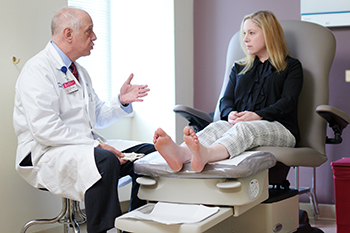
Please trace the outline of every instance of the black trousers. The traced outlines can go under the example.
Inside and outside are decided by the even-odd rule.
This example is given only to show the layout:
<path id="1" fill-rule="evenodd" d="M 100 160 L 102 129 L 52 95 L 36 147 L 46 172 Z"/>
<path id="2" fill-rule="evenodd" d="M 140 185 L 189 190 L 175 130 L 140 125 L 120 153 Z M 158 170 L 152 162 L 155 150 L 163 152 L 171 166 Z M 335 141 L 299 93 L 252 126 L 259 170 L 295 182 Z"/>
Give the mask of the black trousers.
<path id="1" fill-rule="evenodd" d="M 139 188 L 139 184 L 137 184 L 136 179 L 139 176 L 134 172 L 133 163 L 129 161 L 121 166 L 117 157 L 112 152 L 96 147 L 94 152 L 96 164 L 102 178 L 87 190 L 85 194 L 85 207 L 87 219 L 87 229 L 88 233 L 102 233 L 114 227 L 115 218 L 122 214 L 118 196 L 118 179 L 129 174 L 132 178 L 132 182 L 131 201 L 129 210 L 133 210 L 147 203 L 145 202 L 147 201 L 141 200 L 136 196 Z M 123 151 L 123 152 L 128 153 L 132 152 L 139 153 L 148 154 L 156 150 L 153 145 L 144 143 L 146 144 L 140 144 Z"/>

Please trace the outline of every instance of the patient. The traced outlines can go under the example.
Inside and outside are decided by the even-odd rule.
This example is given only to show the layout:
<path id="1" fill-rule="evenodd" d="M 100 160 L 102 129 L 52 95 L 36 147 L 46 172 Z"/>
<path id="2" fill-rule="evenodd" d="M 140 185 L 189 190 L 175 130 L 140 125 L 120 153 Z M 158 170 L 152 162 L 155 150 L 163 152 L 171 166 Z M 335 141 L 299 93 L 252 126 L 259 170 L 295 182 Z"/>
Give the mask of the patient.
<path id="1" fill-rule="evenodd" d="M 180 171 L 185 163 L 191 160 L 191 167 L 196 172 L 201 172 L 207 163 L 234 157 L 247 150 L 260 146 L 294 147 L 300 138 L 297 117 L 298 98 L 302 88 L 303 76 L 301 63 L 296 59 L 291 57 L 285 41 L 283 30 L 277 18 L 271 11 L 259 11 L 244 17 L 241 26 L 241 44 L 246 57 L 234 64 L 231 71 L 225 93 L 220 101 L 220 121 L 212 123 L 196 134 L 188 125 L 184 129 L 184 143 L 178 145 L 159 127 L 155 132 L 153 140 L 155 147 L 164 158 L 172 170 Z"/>

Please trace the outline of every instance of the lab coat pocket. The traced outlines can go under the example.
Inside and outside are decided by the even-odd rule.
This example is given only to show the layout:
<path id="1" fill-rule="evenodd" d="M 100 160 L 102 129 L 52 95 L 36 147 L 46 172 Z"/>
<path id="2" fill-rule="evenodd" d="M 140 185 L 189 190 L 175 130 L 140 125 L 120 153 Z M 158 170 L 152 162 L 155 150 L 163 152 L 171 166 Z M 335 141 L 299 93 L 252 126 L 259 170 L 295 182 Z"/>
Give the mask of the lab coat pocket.
<path id="1" fill-rule="evenodd" d="M 83 112 L 84 101 L 82 93 L 83 92 L 79 89 L 77 92 L 69 94 L 66 93 L 65 90 L 61 89 L 60 91 L 60 95 L 58 100 L 60 115 L 63 120 L 67 115 L 69 119 L 69 117 L 74 116 L 80 117 L 84 116 L 82 110 Z"/>

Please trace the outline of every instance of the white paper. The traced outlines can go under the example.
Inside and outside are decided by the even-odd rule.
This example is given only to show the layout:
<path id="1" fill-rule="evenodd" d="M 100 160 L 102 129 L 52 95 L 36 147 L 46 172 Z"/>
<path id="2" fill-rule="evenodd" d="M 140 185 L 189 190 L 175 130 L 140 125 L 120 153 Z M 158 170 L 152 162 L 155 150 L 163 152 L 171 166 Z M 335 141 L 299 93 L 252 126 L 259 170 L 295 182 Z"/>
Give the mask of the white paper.
<path id="1" fill-rule="evenodd" d="M 132 153 L 123 153 L 124 155 L 125 156 L 121 158 L 124 160 L 128 160 L 132 162 L 138 159 L 143 157 L 145 155 L 141 153 L 130 152 Z"/>
<path id="2" fill-rule="evenodd" d="M 169 225 L 173 224 L 192 223 L 196 223 L 202 221 L 207 218 L 211 216 L 219 211 L 219 207 L 207 207 L 203 205 L 174 204 L 170 203 L 159 202 L 154 205 L 153 210 L 149 213 L 144 213 L 139 210 L 135 210 L 123 215 L 118 218 L 130 218 L 142 220 L 148 220 L 165 224 Z"/>
<path id="3" fill-rule="evenodd" d="M 212 164 L 218 164 L 233 165 L 237 166 L 238 164 L 248 157 L 255 153 L 258 153 L 255 151 L 246 151 L 237 156 L 230 159 L 223 160 L 221 161 L 215 162 Z"/>

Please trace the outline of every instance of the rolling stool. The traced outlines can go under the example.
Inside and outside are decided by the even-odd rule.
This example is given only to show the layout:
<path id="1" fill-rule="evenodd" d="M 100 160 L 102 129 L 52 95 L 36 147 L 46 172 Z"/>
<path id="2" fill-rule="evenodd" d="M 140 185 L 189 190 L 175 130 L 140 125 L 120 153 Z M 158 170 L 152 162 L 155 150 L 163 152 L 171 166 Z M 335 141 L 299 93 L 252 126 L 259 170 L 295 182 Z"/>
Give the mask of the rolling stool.
<path id="1" fill-rule="evenodd" d="M 57 223 L 64 224 L 64 233 L 68 233 L 70 227 L 73 228 L 74 233 L 80 233 L 79 224 L 82 224 L 86 222 L 86 215 L 81 211 L 79 202 L 66 198 L 62 198 L 62 209 L 58 216 L 54 218 L 50 219 L 40 219 L 32 220 L 26 223 L 22 228 L 20 232 L 21 233 L 25 233 L 29 227 L 39 224 L 46 224 Z"/>
<path id="2" fill-rule="evenodd" d="M 79 224 L 82 224 L 86 222 L 86 214 L 81 211 L 79 202 L 74 200 L 62 197 L 62 209 L 58 216 L 54 218 L 50 219 L 38 219 L 32 220 L 26 223 L 21 229 L 20 233 L 25 233 L 30 226 L 41 224 L 46 224 L 57 223 L 64 224 L 64 233 L 68 233 L 71 226 L 75 233 L 80 233 Z M 33 166 L 31 159 L 31 154 L 28 154 L 23 160 L 20 164 L 20 166 Z M 39 188 L 39 190 L 48 191 L 47 189 L 43 188 Z"/>
<path id="3" fill-rule="evenodd" d="M 79 225 L 86 223 L 86 216 L 80 208 L 79 202 L 71 199 L 66 198 L 62 198 L 62 209 L 58 216 L 54 218 L 50 219 L 40 219 L 32 220 L 26 223 L 21 229 L 20 233 L 25 233 L 29 227 L 39 224 L 44 224 L 57 223 L 64 224 L 64 233 L 69 233 L 69 227 L 73 228 L 74 233 L 80 233 Z M 118 189 L 130 183 L 132 180 L 130 176 L 125 176 L 119 179 Z M 46 189 L 39 189 L 45 191 L 49 191 Z"/>

